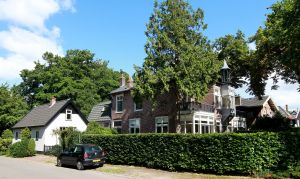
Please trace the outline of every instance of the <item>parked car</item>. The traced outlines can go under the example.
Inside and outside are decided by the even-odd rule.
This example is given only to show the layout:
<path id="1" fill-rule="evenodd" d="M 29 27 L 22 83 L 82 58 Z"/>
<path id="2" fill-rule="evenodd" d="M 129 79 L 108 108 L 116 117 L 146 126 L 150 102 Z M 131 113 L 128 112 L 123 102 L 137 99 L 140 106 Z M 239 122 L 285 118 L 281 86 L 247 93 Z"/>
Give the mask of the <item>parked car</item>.
<path id="1" fill-rule="evenodd" d="M 57 158 L 57 166 L 62 167 L 60 166 L 67 165 L 72 166 L 76 166 L 78 170 L 82 170 L 86 167 L 89 166 L 94 166 L 101 167 L 104 165 L 105 161 L 105 155 L 103 150 L 99 146 L 92 144 L 79 144 L 74 147 L 70 149 L 64 150 Z"/>

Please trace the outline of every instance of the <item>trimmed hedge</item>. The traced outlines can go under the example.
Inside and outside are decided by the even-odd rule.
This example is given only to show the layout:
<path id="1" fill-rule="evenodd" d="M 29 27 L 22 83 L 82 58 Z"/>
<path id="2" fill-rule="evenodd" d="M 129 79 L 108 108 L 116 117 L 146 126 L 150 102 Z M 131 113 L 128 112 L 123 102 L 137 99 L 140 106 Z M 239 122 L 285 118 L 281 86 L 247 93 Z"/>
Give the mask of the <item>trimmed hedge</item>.
<path id="1" fill-rule="evenodd" d="M 114 164 L 124 164 L 135 165 L 172 170 L 186 170 L 216 173 L 256 174 L 260 172 L 272 169 L 282 169 L 296 165 L 300 160 L 299 148 L 300 144 L 300 134 L 292 132 L 288 133 L 280 133 L 263 132 L 259 133 L 245 133 L 241 134 L 235 133 L 211 134 L 194 135 L 192 134 L 150 134 L 128 135 L 83 135 L 82 139 L 83 143 L 92 143 L 97 144 L 108 152 L 107 161 Z"/>
<path id="2" fill-rule="evenodd" d="M 26 139 L 22 140 L 13 144 L 9 147 L 9 155 L 13 157 L 20 158 L 24 157 L 33 156 L 35 153 L 35 141 L 32 139 Z"/>

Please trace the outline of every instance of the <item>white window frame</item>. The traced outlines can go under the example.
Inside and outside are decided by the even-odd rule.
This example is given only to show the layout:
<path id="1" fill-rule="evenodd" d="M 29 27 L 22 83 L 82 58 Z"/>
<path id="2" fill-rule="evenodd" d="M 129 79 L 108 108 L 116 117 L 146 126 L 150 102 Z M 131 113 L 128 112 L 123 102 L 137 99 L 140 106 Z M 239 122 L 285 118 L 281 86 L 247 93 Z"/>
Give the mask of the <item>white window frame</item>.
<path id="1" fill-rule="evenodd" d="M 129 119 L 129 133 L 133 134 L 141 133 L 140 132 L 140 118 L 135 118 L 133 119 Z M 134 131 L 135 132 L 131 133 L 131 129 L 134 128 Z M 137 127 L 139 130 L 139 132 L 136 131 Z M 134 125 L 132 128 L 131 124 L 135 124 Z"/>
<path id="2" fill-rule="evenodd" d="M 123 113 L 124 109 L 124 95 L 122 94 L 118 95 L 116 95 L 116 113 Z M 122 107 L 122 111 L 119 111 L 118 108 L 118 102 L 121 101 L 121 100 L 118 100 L 118 97 L 122 97 Z"/>
<path id="3" fill-rule="evenodd" d="M 134 102 L 134 111 L 142 111 L 143 109 L 143 102 L 141 102 L 142 104 L 142 108 L 141 109 L 137 109 L 136 106 L 136 102 Z"/>
<path id="4" fill-rule="evenodd" d="M 122 123 L 123 125 L 122 120 L 112 120 L 111 124 L 112 128 L 116 129 L 120 129 L 122 132 Z M 121 126 L 115 126 L 115 122 L 121 122 Z"/>
<path id="5" fill-rule="evenodd" d="M 155 117 L 155 131 L 157 134 L 157 127 L 159 127 L 160 127 L 162 132 L 160 133 L 168 133 L 169 131 L 169 120 L 168 116 L 157 116 L 159 117 Z M 166 126 L 167 126 L 167 131 L 165 132 L 163 131 L 163 127 Z M 158 126 L 158 121 L 161 123 L 160 126 Z M 163 124 L 166 120 L 168 124 Z"/>
<path id="6" fill-rule="evenodd" d="M 72 121 L 72 110 L 70 109 L 66 109 L 66 114 L 65 112 L 66 118 L 65 116 L 66 121 Z M 70 119 L 68 119 L 68 114 L 70 114 Z"/>

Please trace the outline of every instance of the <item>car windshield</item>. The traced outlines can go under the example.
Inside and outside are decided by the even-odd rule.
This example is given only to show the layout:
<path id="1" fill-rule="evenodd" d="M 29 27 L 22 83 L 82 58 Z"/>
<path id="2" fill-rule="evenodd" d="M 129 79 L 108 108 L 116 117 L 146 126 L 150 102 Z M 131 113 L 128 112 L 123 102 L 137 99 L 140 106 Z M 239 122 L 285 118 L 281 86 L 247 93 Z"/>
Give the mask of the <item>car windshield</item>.
<path id="1" fill-rule="evenodd" d="M 100 147 L 95 145 L 90 145 L 92 146 L 85 146 L 85 151 L 89 153 L 97 151 L 101 151 L 101 148 Z"/>

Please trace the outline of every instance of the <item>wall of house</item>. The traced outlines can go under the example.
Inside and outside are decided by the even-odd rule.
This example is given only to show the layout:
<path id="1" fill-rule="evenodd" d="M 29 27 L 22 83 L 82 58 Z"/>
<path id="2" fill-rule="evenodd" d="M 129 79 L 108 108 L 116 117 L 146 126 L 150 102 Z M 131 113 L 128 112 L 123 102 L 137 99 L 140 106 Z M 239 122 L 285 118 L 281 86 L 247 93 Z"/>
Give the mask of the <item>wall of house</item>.
<path id="1" fill-rule="evenodd" d="M 262 108 L 259 114 L 259 116 L 266 116 L 273 117 L 275 115 L 275 111 L 273 111 L 273 110 L 268 102 L 266 103 L 265 104 Z"/>
<path id="2" fill-rule="evenodd" d="M 169 132 L 176 132 L 176 127 L 175 120 L 170 120 L 176 116 L 174 111 L 175 107 L 170 104 L 175 104 L 175 98 L 170 94 L 165 94 L 160 96 L 158 100 L 157 105 L 154 109 L 150 102 L 146 100 L 143 101 L 143 110 L 139 111 L 134 111 L 134 101 L 129 90 L 121 93 L 112 94 L 112 108 L 111 115 L 112 121 L 121 120 L 122 122 L 122 133 L 129 133 L 129 119 L 140 119 L 140 132 L 143 133 L 155 132 L 155 117 L 160 116 L 168 116 L 169 119 Z M 214 88 L 211 88 L 208 93 L 203 100 L 202 103 L 208 105 L 215 105 L 214 98 Z M 116 112 L 116 97 L 119 95 L 123 95 L 123 112 Z"/>
<path id="3" fill-rule="evenodd" d="M 45 135 L 44 136 L 45 128 L 43 127 L 33 127 L 35 128 L 31 128 L 31 135 L 32 139 L 36 140 L 35 141 L 35 146 L 36 144 L 35 149 L 37 151 L 44 151 Z M 39 138 L 36 138 L 36 131 L 40 132 L 39 133 Z"/>
<path id="4" fill-rule="evenodd" d="M 83 120 L 77 112 L 73 109 L 72 110 L 72 115 L 71 120 L 66 120 L 66 112 L 65 114 L 66 109 L 63 109 L 60 114 L 58 114 L 55 118 L 46 128 L 44 134 L 45 138 L 44 141 L 44 145 L 48 146 L 52 146 L 58 144 L 59 144 L 59 140 L 58 135 L 55 135 L 54 131 L 56 130 L 60 130 L 61 127 L 74 127 L 78 130 L 81 131 L 85 131 L 87 126 Z M 71 107 L 66 107 L 69 108 Z"/>

